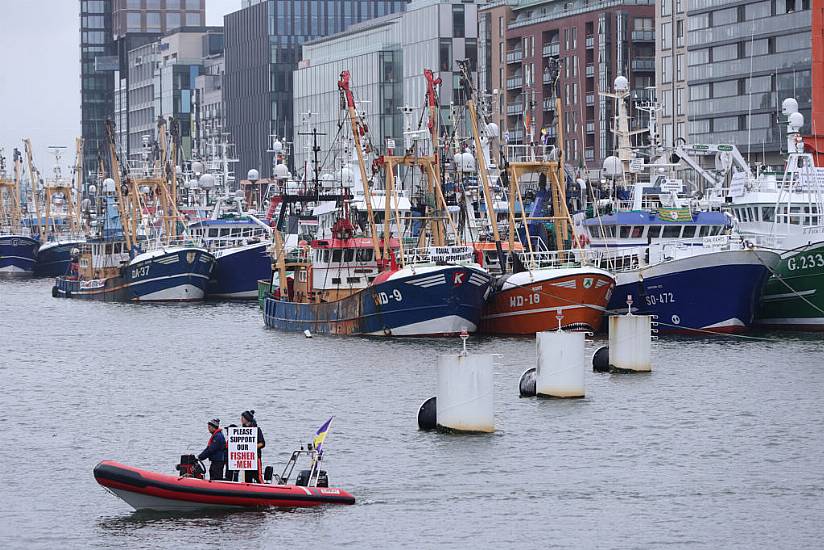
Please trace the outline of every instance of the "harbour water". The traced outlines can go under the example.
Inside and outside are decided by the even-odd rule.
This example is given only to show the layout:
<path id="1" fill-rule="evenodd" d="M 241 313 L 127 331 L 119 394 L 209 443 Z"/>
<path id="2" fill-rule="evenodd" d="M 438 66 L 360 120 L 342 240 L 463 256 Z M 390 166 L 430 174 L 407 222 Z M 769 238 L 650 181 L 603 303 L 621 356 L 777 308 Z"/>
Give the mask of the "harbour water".
<path id="1" fill-rule="evenodd" d="M 663 338 L 653 346 L 654 373 L 634 376 L 587 373 L 587 399 L 567 401 L 518 399 L 518 378 L 535 363 L 534 338 L 470 338 L 470 351 L 497 354 L 495 386 L 497 433 L 484 436 L 450 436 L 417 431 L 416 414 L 421 401 L 435 394 L 435 356 L 459 351 L 459 340 L 316 337 L 266 330 L 256 304 L 214 303 L 180 306 L 100 303 L 51 299 L 51 280 L 0 281 L 0 430 L 3 434 L 0 512 L 0 544 L 3 548 L 226 547 L 343 546 L 353 548 L 649 547 L 686 546 L 695 548 L 818 547 L 824 532 L 824 406 L 824 342 L 818 334 L 762 333 L 760 338 Z M 278 465 L 330 415 L 336 415 L 326 446 L 330 483 L 350 490 L 358 499 L 356 506 L 298 510 L 179 515 L 137 514 L 94 482 L 91 468 L 106 457 L 143 468 L 171 473 L 181 454 L 202 450 L 208 438 L 206 420 L 218 415 L 224 424 L 236 423 L 245 409 L 255 409 L 266 438 L 265 462 Z M 597 336 L 587 355 L 605 340 Z"/>

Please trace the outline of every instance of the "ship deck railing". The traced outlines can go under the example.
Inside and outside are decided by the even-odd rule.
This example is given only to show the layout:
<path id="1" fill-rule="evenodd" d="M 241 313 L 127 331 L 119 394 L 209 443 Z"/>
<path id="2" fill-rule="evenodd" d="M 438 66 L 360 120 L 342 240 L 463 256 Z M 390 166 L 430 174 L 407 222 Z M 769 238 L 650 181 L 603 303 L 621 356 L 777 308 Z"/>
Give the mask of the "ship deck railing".
<path id="1" fill-rule="evenodd" d="M 507 157 L 510 162 L 549 162 L 558 160 L 558 151 L 554 145 L 546 145 L 539 143 L 534 144 L 516 144 L 507 146 Z"/>
<path id="2" fill-rule="evenodd" d="M 582 262 L 586 261 L 584 256 L 586 251 L 573 250 L 555 251 L 550 250 L 518 253 L 518 256 L 523 266 L 528 270 L 580 266 Z"/>

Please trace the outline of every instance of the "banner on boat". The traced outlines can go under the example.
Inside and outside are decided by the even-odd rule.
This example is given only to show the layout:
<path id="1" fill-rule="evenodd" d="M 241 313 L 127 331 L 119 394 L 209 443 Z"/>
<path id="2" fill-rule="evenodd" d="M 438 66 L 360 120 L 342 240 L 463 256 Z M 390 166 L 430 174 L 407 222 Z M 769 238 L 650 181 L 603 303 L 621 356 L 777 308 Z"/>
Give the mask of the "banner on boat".
<path id="1" fill-rule="evenodd" d="M 430 259 L 435 262 L 452 263 L 464 261 L 471 261 L 473 258 L 473 250 L 471 247 L 461 246 L 442 246 L 438 247 L 430 247 L 429 251 Z"/>
<path id="2" fill-rule="evenodd" d="M 670 222 L 692 222 L 692 215 L 689 208 L 659 208 L 657 212 L 658 220 Z"/>
<path id="3" fill-rule="evenodd" d="M 258 431 L 257 427 L 227 427 L 228 447 L 228 470 L 257 470 L 257 439 Z"/>

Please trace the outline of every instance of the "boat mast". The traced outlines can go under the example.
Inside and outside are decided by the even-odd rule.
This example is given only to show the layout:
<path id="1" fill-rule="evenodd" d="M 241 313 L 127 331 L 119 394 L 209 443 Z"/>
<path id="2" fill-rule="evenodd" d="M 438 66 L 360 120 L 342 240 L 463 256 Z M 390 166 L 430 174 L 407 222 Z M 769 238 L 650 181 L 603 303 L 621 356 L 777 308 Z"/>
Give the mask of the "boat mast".
<path id="1" fill-rule="evenodd" d="M 461 83 L 467 97 L 466 104 L 468 111 L 475 145 L 478 170 L 482 184 L 489 222 L 492 228 L 493 236 L 499 260 L 503 260 L 503 253 L 497 219 L 494 209 L 494 204 L 489 181 L 489 175 L 485 155 L 478 130 L 477 109 L 475 101 L 476 91 L 472 84 L 467 60 L 457 61 L 461 72 Z M 505 262 L 501 261 L 502 271 L 506 270 Z M 509 248 L 511 254 L 513 249 Z"/>
<path id="2" fill-rule="evenodd" d="M 76 188 L 77 192 L 78 201 L 81 201 L 83 190 L 83 162 L 84 140 L 78 137 L 76 140 L 76 159 L 74 183 L 71 187 Z M 77 207 L 76 210 L 76 214 L 75 227 L 79 230 L 82 226 L 82 219 L 81 208 Z"/>
<path id="3" fill-rule="evenodd" d="M 134 250 L 134 242 L 132 232 L 132 227 L 130 221 L 131 216 L 127 216 L 124 202 L 125 198 L 122 189 L 121 168 L 116 151 L 113 124 L 111 120 L 106 120 L 106 132 L 110 155 L 111 169 L 111 174 L 115 182 L 115 187 L 117 195 L 117 206 L 127 247 L 131 255 Z"/>
<path id="4" fill-rule="evenodd" d="M 35 210 L 37 235 L 41 238 L 41 242 L 45 237 L 44 230 L 40 222 L 40 215 L 37 197 L 38 193 L 36 180 L 32 157 L 32 148 L 30 138 L 25 138 L 23 141 L 26 154 L 29 174 L 33 205 Z"/>
<path id="5" fill-rule="evenodd" d="M 353 137 L 363 188 L 373 249 L 376 261 L 380 256 L 380 248 L 376 230 L 371 193 L 360 140 L 361 132 L 366 132 L 358 119 L 355 107 L 354 96 L 350 87 L 350 71 L 344 70 L 340 75 L 338 86 L 340 92 L 344 98 L 351 126 Z M 383 268 L 379 261 L 379 269 Z M 380 258 L 385 262 L 386 258 Z"/>

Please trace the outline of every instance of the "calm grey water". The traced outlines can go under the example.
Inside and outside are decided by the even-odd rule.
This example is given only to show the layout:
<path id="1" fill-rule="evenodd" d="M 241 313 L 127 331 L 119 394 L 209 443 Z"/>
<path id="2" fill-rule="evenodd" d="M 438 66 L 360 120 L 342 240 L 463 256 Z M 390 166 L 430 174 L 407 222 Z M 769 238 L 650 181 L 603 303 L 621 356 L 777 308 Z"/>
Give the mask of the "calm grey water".
<path id="1" fill-rule="evenodd" d="M 206 304 L 190 306 L 150 306 L 91 303 L 52 299 L 49 281 L 0 281 L 0 484 L 0 548 L 100 547 L 283 547 L 289 545 L 432 548 L 567 547 L 640 548 L 657 546 L 819 548 L 824 530 L 824 413 L 824 344 L 820 335 L 765 334 L 770 341 L 734 339 L 663 339 L 655 345 L 655 373 L 639 376 L 587 374 L 587 399 L 571 401 L 518 399 L 517 384 L 521 372 L 535 363 L 532 339 L 470 339 L 471 351 L 501 354 L 495 371 L 497 434 L 485 436 L 452 436 L 418 432 L 415 417 L 421 402 L 435 393 L 435 356 L 458 351 L 458 340 L 390 340 L 292 335 L 264 329 L 256 304 Z M 255 409 L 267 439 L 266 462 L 279 464 L 331 414 L 337 416 L 326 445 L 330 483 L 349 489 L 358 499 L 356 506 L 297 511 L 268 511 L 189 515 L 137 514 L 94 482 L 92 467 L 105 457 L 170 474 L 181 453 L 199 451 L 207 442 L 206 421 L 215 416 L 234 423 L 247 408 Z"/>

